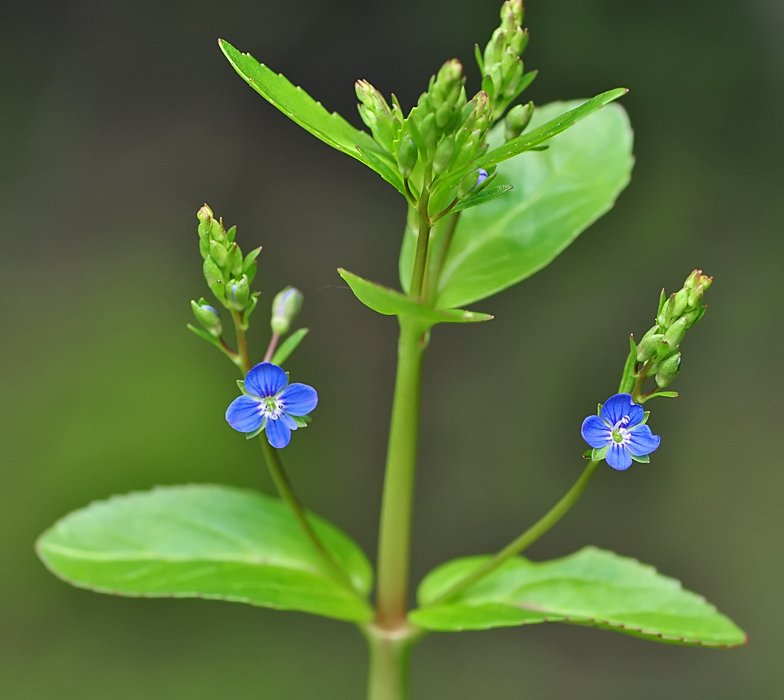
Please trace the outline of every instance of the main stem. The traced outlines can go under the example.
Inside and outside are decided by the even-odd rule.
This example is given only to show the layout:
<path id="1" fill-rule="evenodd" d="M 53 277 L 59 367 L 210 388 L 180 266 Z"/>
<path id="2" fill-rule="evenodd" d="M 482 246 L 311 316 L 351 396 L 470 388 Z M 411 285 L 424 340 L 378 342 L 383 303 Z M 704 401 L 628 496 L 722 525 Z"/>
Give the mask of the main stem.
<path id="1" fill-rule="evenodd" d="M 398 363 L 392 414 L 381 513 L 378 559 L 377 612 L 376 625 L 383 630 L 401 629 L 406 624 L 408 579 L 420 406 L 422 361 L 427 342 L 426 331 L 418 321 L 406 316 L 399 316 L 400 334 L 398 349 Z"/>

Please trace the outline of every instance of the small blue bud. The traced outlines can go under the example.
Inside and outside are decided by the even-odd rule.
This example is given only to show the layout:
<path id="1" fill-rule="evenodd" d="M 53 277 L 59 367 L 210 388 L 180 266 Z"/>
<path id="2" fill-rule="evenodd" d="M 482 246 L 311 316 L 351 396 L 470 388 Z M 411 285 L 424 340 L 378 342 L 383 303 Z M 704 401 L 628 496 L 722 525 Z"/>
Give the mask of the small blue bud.
<path id="1" fill-rule="evenodd" d="M 222 331 L 222 326 L 219 314 L 213 307 L 206 304 L 203 299 L 198 303 L 191 300 L 191 306 L 194 314 L 197 320 L 204 328 L 208 333 L 217 338 L 221 337 Z"/>
<path id="2" fill-rule="evenodd" d="M 271 328 L 273 332 L 282 335 L 288 333 L 291 322 L 299 312 L 302 306 L 304 298 L 301 292 L 296 288 L 289 286 L 277 294 L 273 301 L 272 308 Z"/>

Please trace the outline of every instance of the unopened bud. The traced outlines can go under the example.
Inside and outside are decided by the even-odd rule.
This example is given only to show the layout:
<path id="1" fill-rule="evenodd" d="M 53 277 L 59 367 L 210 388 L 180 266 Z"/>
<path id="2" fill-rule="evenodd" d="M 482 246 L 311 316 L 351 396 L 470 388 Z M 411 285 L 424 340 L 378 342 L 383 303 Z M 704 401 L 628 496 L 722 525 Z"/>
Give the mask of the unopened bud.
<path id="1" fill-rule="evenodd" d="M 398 167 L 401 174 L 405 177 L 410 177 L 416 164 L 418 156 L 418 150 L 413 140 L 404 135 L 399 147 L 397 155 Z"/>
<path id="2" fill-rule="evenodd" d="M 672 324 L 664 335 L 664 340 L 670 348 L 674 349 L 678 347 L 686 333 L 688 318 L 682 317 Z"/>
<path id="3" fill-rule="evenodd" d="M 533 115 L 534 109 L 534 104 L 532 101 L 524 105 L 518 105 L 511 109 L 506 117 L 505 124 L 505 139 L 508 141 L 518 137 L 525 129 L 528 125 Z"/>
<path id="4" fill-rule="evenodd" d="M 439 174 L 447 170 L 454 156 L 455 150 L 455 137 L 447 134 L 440 142 L 437 147 L 433 160 L 433 169 L 434 173 Z"/>
<path id="5" fill-rule="evenodd" d="M 203 273 L 208 286 L 212 287 L 216 282 L 220 282 L 223 278 L 223 274 L 221 269 L 213 258 L 208 255 L 203 264 Z"/>
<path id="6" fill-rule="evenodd" d="M 488 179 L 488 172 L 484 169 L 481 168 L 465 176 L 461 181 L 458 187 L 457 198 L 462 199 L 473 193 L 478 189 L 481 189 L 482 184 Z"/>
<path id="7" fill-rule="evenodd" d="M 203 299 L 199 303 L 191 300 L 191 306 L 194 314 L 197 320 L 204 328 L 210 334 L 217 338 L 221 337 L 222 327 L 220 317 L 218 313 L 213 307 L 206 304 Z"/>
<path id="8" fill-rule="evenodd" d="M 213 217 L 213 213 L 211 209 L 206 204 L 202 207 L 201 207 L 197 213 L 197 217 L 202 225 L 209 226 Z"/>
<path id="9" fill-rule="evenodd" d="M 246 307 L 250 294 L 248 276 L 244 275 L 239 279 L 232 280 L 226 284 L 225 295 L 227 304 L 233 309 L 241 311 Z"/>
<path id="10" fill-rule="evenodd" d="M 657 373 L 655 377 L 655 381 L 660 388 L 664 388 L 670 384 L 677 375 L 679 371 L 681 362 L 681 353 L 675 353 L 666 358 L 660 365 Z"/>
<path id="11" fill-rule="evenodd" d="M 272 308 L 271 328 L 273 332 L 282 335 L 288 333 L 291 322 L 299 312 L 302 306 L 304 298 L 301 292 L 297 289 L 293 287 L 287 287 L 276 295 L 273 301 Z"/>
<path id="12" fill-rule="evenodd" d="M 224 245 L 217 241 L 211 239 L 210 244 L 210 256 L 220 268 L 225 268 L 228 257 L 228 252 Z"/>
<path id="13" fill-rule="evenodd" d="M 656 354 L 657 349 L 661 344 L 664 338 L 664 334 L 653 334 L 649 335 L 646 335 L 641 341 L 637 348 L 637 362 L 645 362 Z"/>

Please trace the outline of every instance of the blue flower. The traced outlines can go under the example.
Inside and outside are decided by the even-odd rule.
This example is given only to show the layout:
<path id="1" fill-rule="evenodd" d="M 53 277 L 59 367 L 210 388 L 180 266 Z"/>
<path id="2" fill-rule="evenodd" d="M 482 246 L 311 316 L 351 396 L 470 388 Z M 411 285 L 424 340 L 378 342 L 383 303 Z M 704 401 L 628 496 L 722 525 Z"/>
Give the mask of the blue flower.
<path id="1" fill-rule="evenodd" d="M 227 409 L 226 420 L 237 431 L 254 435 L 264 430 L 271 445 L 276 448 L 283 448 L 289 444 L 292 431 L 305 424 L 301 419 L 312 411 L 318 403 L 317 392 L 310 386 L 298 383 L 288 385 L 288 377 L 282 368 L 269 362 L 263 362 L 250 369 L 244 381 L 244 395 L 234 400 Z M 299 416 L 300 422 L 294 418 Z"/>
<path id="2" fill-rule="evenodd" d="M 647 456 L 659 447 L 660 437 L 652 434 L 651 429 L 645 424 L 647 416 L 642 407 L 633 402 L 630 393 L 613 395 L 600 409 L 599 415 L 592 415 L 584 420 L 581 430 L 582 437 L 594 450 L 593 458 L 605 459 L 610 466 L 618 471 L 630 468 L 632 461 L 649 462 Z"/>

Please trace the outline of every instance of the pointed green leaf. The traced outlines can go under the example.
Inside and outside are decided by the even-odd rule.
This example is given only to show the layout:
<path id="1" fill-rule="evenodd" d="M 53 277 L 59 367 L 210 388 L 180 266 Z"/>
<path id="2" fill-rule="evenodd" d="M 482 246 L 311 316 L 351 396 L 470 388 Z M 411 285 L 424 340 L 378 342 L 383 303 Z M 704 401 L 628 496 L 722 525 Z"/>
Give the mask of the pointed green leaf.
<path id="1" fill-rule="evenodd" d="M 431 326 L 437 323 L 448 322 L 460 323 L 484 321 L 492 319 L 491 315 L 463 310 L 448 309 L 437 309 L 394 290 L 366 280 L 339 267 L 338 272 L 349 285 L 357 298 L 364 304 L 373 310 L 384 315 L 407 315 L 418 319 Z"/>
<path id="2" fill-rule="evenodd" d="M 127 494 L 92 504 L 61 519 L 37 541 L 37 552 L 47 567 L 59 577 L 76 586 L 118 595 L 153 597 L 197 597 L 249 603 L 260 606 L 303 611 L 349 621 L 365 621 L 372 617 L 371 607 L 326 573 L 321 560 L 284 504 L 277 499 L 251 491 L 212 485 L 159 487 L 149 492 Z M 329 523 L 312 514 L 307 516 L 325 546 L 349 573 L 357 588 L 367 594 L 371 587 L 372 571 L 364 554 L 352 540 Z"/>
<path id="3" fill-rule="evenodd" d="M 532 128 L 511 141 L 498 143 L 496 147 L 491 143 L 491 150 L 439 182 L 438 191 L 442 191 L 455 185 L 466 175 L 475 170 L 493 166 L 534 148 L 568 129 L 581 120 L 628 93 L 627 88 L 618 88 L 600 94 L 582 103 L 561 104 L 561 114 L 554 118 L 552 112 L 546 116 L 551 120 L 536 128 Z M 539 119 L 532 120 L 533 126 L 543 121 L 541 113 Z M 503 133 L 503 124 L 498 127 Z M 564 107 L 569 111 L 563 112 Z"/>
<path id="4" fill-rule="evenodd" d="M 385 180 L 394 187 L 408 200 L 408 195 L 406 191 L 404 183 L 397 171 L 393 169 L 372 152 L 358 146 L 358 149 L 364 163 L 374 170 Z"/>
<path id="5" fill-rule="evenodd" d="M 654 568 L 601 549 L 587 547 L 572 555 L 551 561 L 535 563 L 521 557 L 514 558 L 449 602 L 431 607 L 424 607 L 491 557 L 482 556 L 459 559 L 440 566 L 426 577 L 420 586 L 418 596 L 421 607 L 409 614 L 411 621 L 429 630 L 452 631 L 522 625 L 551 621 L 593 626 L 669 643 L 727 647 L 745 644 L 747 639 L 743 631 L 699 596 L 683 589 L 678 581 L 657 573 Z"/>
<path id="6" fill-rule="evenodd" d="M 501 185 L 501 186 L 489 188 L 481 191 L 477 194 L 458 203 L 450 212 L 454 213 L 483 204 L 499 197 L 512 189 L 514 185 Z"/>
<path id="7" fill-rule="evenodd" d="M 632 166 L 632 132 L 625 111 L 619 105 L 611 105 L 597 112 L 551 140 L 548 151 L 528 153 L 500 164 L 496 181 L 500 184 L 512 184 L 516 188 L 503 197 L 462 213 L 441 275 L 437 305 L 443 308 L 465 305 L 487 297 L 524 279 L 548 264 L 586 228 L 612 207 L 617 196 L 628 183 Z M 416 235 L 408 229 L 401 257 L 401 279 L 409 277 Z M 537 108 L 532 121 L 535 126 L 577 103 L 554 103 Z M 503 125 L 498 125 L 490 134 L 491 145 L 501 143 L 503 136 Z"/>
<path id="8" fill-rule="evenodd" d="M 281 344 L 272 357 L 272 363 L 281 366 L 302 341 L 309 331 L 309 328 L 301 328 L 293 333 Z"/>
<path id="9" fill-rule="evenodd" d="M 393 165 L 391 158 L 368 133 L 355 128 L 339 114 L 329 112 L 303 90 L 255 59 L 249 54 L 242 53 L 224 40 L 219 40 L 219 45 L 224 54 L 235 69 L 246 82 L 273 105 L 302 127 L 332 147 L 355 158 L 377 172 L 400 190 L 396 183 L 389 179 L 389 172 L 395 173 L 388 165 Z"/>

